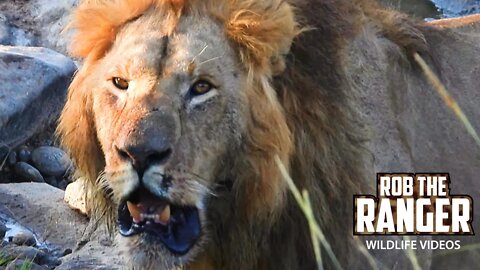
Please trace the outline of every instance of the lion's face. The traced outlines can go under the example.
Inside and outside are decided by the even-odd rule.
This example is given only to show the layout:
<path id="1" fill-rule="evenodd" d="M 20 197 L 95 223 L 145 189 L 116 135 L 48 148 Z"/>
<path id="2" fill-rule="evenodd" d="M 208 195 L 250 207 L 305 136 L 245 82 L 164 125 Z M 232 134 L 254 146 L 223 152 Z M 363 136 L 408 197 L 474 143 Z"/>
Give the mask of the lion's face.
<path id="1" fill-rule="evenodd" d="M 181 20 L 173 36 L 161 31 L 163 22 L 149 23 L 152 18 L 147 15 L 127 24 L 118 35 L 112 48 L 100 62 L 88 80 L 97 86 L 92 95 L 96 132 L 105 157 L 105 181 L 119 207 L 119 229 L 135 252 L 146 253 L 158 248 L 165 257 L 176 260 L 193 252 L 205 236 L 205 201 L 214 193 L 216 177 L 227 153 L 236 153 L 246 130 L 247 101 L 244 88 L 245 74 L 236 64 L 236 57 L 218 25 L 207 19 L 193 21 L 187 17 Z"/>
<path id="2" fill-rule="evenodd" d="M 85 64 L 76 76 L 69 90 L 69 98 L 62 114 L 58 130 L 62 143 L 72 156 L 81 174 L 86 175 L 93 187 L 93 192 L 102 196 L 91 196 L 93 211 L 99 216 L 105 215 L 104 209 L 115 209 L 119 231 L 135 266 L 157 269 L 167 269 L 186 264 L 203 251 L 219 220 L 209 220 L 210 216 L 251 220 L 269 219 L 282 205 L 285 188 L 274 161 L 276 155 L 287 164 L 292 142 L 284 114 L 270 83 L 272 75 L 284 69 L 283 60 L 297 31 L 291 7 L 283 1 L 262 2 L 248 1 L 232 1 L 229 6 L 218 0 L 188 2 L 161 0 L 119 0 L 115 1 L 87 1 L 77 9 L 73 25 L 78 31 L 72 43 L 74 54 L 85 59 Z M 215 206 L 216 200 L 236 208 L 235 213 L 222 214 Z M 229 199 L 222 198 L 217 189 L 225 190 L 225 181 Z"/>

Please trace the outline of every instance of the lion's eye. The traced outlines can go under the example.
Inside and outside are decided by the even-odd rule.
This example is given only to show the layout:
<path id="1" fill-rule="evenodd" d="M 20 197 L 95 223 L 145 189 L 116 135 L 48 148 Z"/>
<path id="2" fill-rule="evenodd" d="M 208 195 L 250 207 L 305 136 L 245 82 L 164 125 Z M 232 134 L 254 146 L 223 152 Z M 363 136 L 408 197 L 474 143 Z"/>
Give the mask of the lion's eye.
<path id="1" fill-rule="evenodd" d="M 200 80 L 193 84 L 191 88 L 190 89 L 190 93 L 195 96 L 197 95 L 201 95 L 205 94 L 210 91 L 213 87 L 212 84 L 206 81 L 202 80 Z"/>
<path id="2" fill-rule="evenodd" d="M 126 80 L 122 78 L 116 77 L 115 76 L 112 80 L 113 83 L 116 88 L 123 90 L 127 90 L 129 87 L 129 81 Z"/>

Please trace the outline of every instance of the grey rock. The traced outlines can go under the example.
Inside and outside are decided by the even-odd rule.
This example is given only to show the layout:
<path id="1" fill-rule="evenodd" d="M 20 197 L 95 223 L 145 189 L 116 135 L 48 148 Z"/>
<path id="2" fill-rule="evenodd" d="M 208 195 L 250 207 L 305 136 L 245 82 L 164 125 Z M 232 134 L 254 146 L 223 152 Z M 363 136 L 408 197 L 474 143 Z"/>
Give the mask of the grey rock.
<path id="1" fill-rule="evenodd" d="M 403 12 L 413 15 L 419 18 L 441 18 L 441 11 L 429 0 L 379 0 L 380 3 L 386 6 L 391 8 L 398 9 Z"/>
<path id="2" fill-rule="evenodd" d="M 471 14 L 480 12 L 480 0 L 432 0 L 433 3 L 443 12 L 446 17 L 455 17 L 457 16 Z"/>
<path id="3" fill-rule="evenodd" d="M 24 260 L 18 259 L 19 260 L 15 260 L 9 263 L 5 269 L 6 270 L 16 270 L 20 269 L 39 270 L 48 270 L 49 268 L 44 266 L 40 266 L 28 260 Z"/>
<path id="4" fill-rule="evenodd" d="M 24 162 L 18 162 L 17 164 L 16 162 L 14 169 L 16 174 L 20 176 L 25 180 L 39 183 L 44 182 L 44 179 L 40 172 L 35 168 L 29 164 Z"/>
<path id="5" fill-rule="evenodd" d="M 33 42 L 34 38 L 32 34 L 28 33 L 21 29 L 10 24 L 9 20 L 5 14 L 0 13 L 0 44 L 5 45 L 26 46 L 30 46 L 34 45 Z"/>
<path id="6" fill-rule="evenodd" d="M 2 33 L 1 20 L 0 23 L 0 39 L 4 35 L 4 44 L 26 46 L 24 45 L 47 47 L 65 54 L 67 51 L 67 45 L 70 39 L 71 31 L 62 31 L 66 28 L 71 10 L 77 4 L 78 0 L 32 0 L 28 1 L 0 1 L 0 10 L 3 10 L 7 22 Z"/>
<path id="7" fill-rule="evenodd" d="M 3 144 L 0 144 L 0 164 L 2 164 L 6 159 L 10 151 L 10 149 L 7 145 Z"/>
<path id="8" fill-rule="evenodd" d="M 44 146 L 36 149 L 32 152 L 31 158 L 33 163 L 37 169 L 41 172 L 46 175 L 53 176 L 61 176 L 65 174 L 65 173 L 71 165 L 71 162 L 67 154 L 62 150 L 58 148 L 48 146 Z"/>
<path id="9" fill-rule="evenodd" d="M 58 182 L 55 176 L 49 176 L 45 177 L 45 182 L 50 185 L 56 187 L 58 186 Z"/>
<path id="10" fill-rule="evenodd" d="M 2 242 L 3 237 L 4 239 L 5 234 L 8 229 L 2 221 L 0 219 L 0 242 Z"/>
<path id="11" fill-rule="evenodd" d="M 17 161 L 17 155 L 15 151 L 11 151 L 8 157 L 7 161 L 8 165 L 13 166 Z"/>
<path id="12" fill-rule="evenodd" d="M 36 25 L 36 29 L 39 29 L 39 41 L 42 46 L 52 48 L 62 53 L 66 53 L 68 45 L 71 35 L 71 31 L 64 31 L 69 21 L 70 12 L 72 11 L 73 7 L 77 5 L 78 0 L 36 0 L 31 2 L 31 9 L 30 7 L 31 14 Z"/>
<path id="13" fill-rule="evenodd" d="M 31 155 L 30 151 L 26 148 L 23 148 L 19 149 L 19 150 L 17 155 L 19 160 L 24 162 L 28 162 L 30 159 Z"/>
<path id="14" fill-rule="evenodd" d="M 59 181 L 57 185 L 58 188 L 65 191 L 68 185 L 68 183 L 64 178 L 63 180 Z"/>
<path id="15" fill-rule="evenodd" d="M 19 217 L 17 221 L 35 232 L 48 232 L 44 235 L 36 234 L 40 241 L 47 239 L 49 244 L 56 246 L 60 250 L 74 250 L 71 254 L 62 257 L 62 264 L 54 269 L 122 269 L 125 264 L 120 250 L 116 245 L 106 248 L 99 242 L 106 233 L 103 228 L 99 228 L 88 241 L 83 241 L 88 221 L 85 217 L 75 211 L 70 209 L 63 201 L 64 192 L 59 189 L 50 186 L 46 184 L 30 183 L 21 183 L 17 184 L 6 184 L 0 185 L 0 212 L 7 213 L 11 213 L 12 216 Z M 56 260 L 44 252 L 42 258 L 34 263 L 41 265 L 47 264 L 44 260 L 50 259 L 49 266 Z M 78 242 L 86 243 L 81 249 L 75 250 Z M 25 246 L 18 246 L 18 248 L 33 248 Z"/>
<path id="16" fill-rule="evenodd" d="M 52 267 L 59 265 L 60 264 L 60 260 L 43 251 L 33 247 L 27 246 L 18 246 L 9 244 L 2 248 L 2 257 L 7 260 L 11 261 L 16 260 L 24 260 L 28 261 L 33 262 L 40 265 L 46 265 Z"/>
<path id="17" fill-rule="evenodd" d="M 0 45 L 0 80 L 2 84 L 0 91 L 1 100 L 0 105 L 0 141 L 12 148 L 20 145 L 30 137 L 56 121 L 63 106 L 66 96 L 66 92 L 76 67 L 72 61 L 66 57 L 48 49 L 42 48 L 12 47 Z"/>
<path id="18" fill-rule="evenodd" d="M 29 246 L 33 246 L 36 244 L 36 240 L 35 237 L 32 232 L 31 232 L 27 230 L 22 230 L 12 236 L 12 242 L 17 245 L 22 246 L 20 245 Z"/>

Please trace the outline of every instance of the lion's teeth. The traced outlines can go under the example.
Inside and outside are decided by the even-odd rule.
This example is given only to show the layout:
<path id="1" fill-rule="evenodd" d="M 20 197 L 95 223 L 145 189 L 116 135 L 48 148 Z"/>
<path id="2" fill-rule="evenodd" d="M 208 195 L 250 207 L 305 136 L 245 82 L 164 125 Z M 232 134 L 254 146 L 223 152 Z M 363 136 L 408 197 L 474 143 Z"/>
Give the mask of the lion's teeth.
<path id="1" fill-rule="evenodd" d="M 159 223 L 163 225 L 167 225 L 170 219 L 171 212 L 170 209 L 170 205 L 167 204 L 164 208 L 160 214 L 159 216 L 157 213 L 155 220 L 156 223 Z"/>
<path id="2" fill-rule="evenodd" d="M 127 206 L 129 211 L 132 218 L 135 223 L 139 223 L 143 220 L 141 212 L 139 208 L 134 204 L 128 201 L 127 202 Z"/>

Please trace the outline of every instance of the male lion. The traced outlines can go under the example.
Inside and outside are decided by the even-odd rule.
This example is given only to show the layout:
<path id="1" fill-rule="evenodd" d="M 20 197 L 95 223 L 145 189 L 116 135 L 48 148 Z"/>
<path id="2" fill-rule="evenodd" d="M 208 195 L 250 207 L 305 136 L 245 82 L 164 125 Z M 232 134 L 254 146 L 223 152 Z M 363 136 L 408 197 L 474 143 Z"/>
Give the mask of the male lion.
<path id="1" fill-rule="evenodd" d="M 385 95 L 385 90 L 394 89 L 385 97 L 394 99 L 412 91 L 420 95 L 428 85 L 412 58 L 413 53 L 420 53 L 443 75 L 453 75 L 452 66 L 444 67 L 440 55 L 442 46 L 430 47 L 430 41 L 445 45 L 444 37 L 454 39 L 469 52 L 480 52 L 478 45 L 448 30 L 413 21 L 401 14 L 382 9 L 370 0 L 262 0 L 101 0 L 84 2 L 76 9 L 71 25 L 76 31 L 72 44 L 72 54 L 84 60 L 83 65 L 73 81 L 58 129 L 63 144 L 75 160 L 80 175 L 85 176 L 90 182 L 89 202 L 94 219 L 104 217 L 110 222 L 115 221 L 133 269 L 173 269 L 181 266 L 190 269 L 316 269 L 316 264 L 307 223 L 275 164 L 276 155 L 285 164 L 298 187 L 309 191 L 316 217 L 335 255 L 346 269 L 371 267 L 362 262 L 357 243 L 352 236 L 352 194 L 367 192 L 375 177 L 366 142 L 365 122 L 358 110 L 365 111 L 365 98 Z M 417 143 L 399 119 L 392 132 L 400 131 L 401 142 L 411 147 L 406 155 L 397 148 L 390 149 L 394 160 L 382 164 L 376 159 L 374 165 L 383 170 L 438 169 L 424 165 L 415 166 L 405 160 L 414 160 L 415 151 L 408 142 Z M 381 146 L 394 146 L 389 136 L 385 143 L 374 144 L 372 152 L 389 157 Z M 406 268 L 399 254 L 391 263 L 385 259 L 384 266 Z M 460 86 L 464 89 L 474 89 L 480 85 L 466 76 Z M 480 77 L 478 66 L 467 73 L 472 77 Z M 332 261 L 324 254 L 325 267 L 332 267 Z M 395 104 L 396 114 L 402 115 L 401 104 Z M 470 53 L 469 58 L 478 61 L 478 53 Z M 423 115 L 410 119 L 415 123 Z"/>

